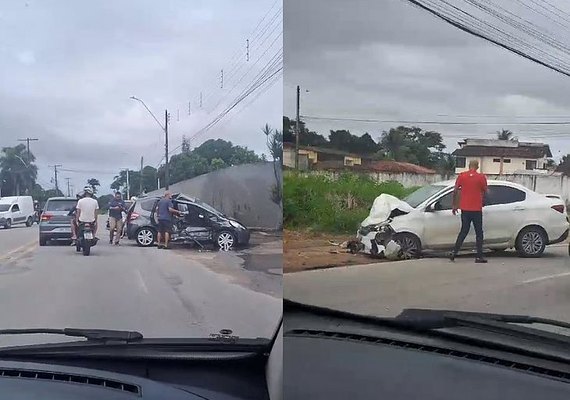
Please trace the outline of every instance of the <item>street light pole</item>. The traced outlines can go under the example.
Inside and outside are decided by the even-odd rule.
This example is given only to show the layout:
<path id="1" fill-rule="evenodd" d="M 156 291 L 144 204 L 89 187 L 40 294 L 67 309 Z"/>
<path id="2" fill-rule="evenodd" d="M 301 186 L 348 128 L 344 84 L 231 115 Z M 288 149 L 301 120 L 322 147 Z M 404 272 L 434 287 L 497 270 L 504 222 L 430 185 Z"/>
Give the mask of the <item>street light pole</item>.
<path id="1" fill-rule="evenodd" d="M 169 115 L 167 110 L 165 110 L 165 190 L 169 190 L 169 158 L 168 139 L 168 131 Z"/>
<path id="2" fill-rule="evenodd" d="M 165 189 L 168 190 L 169 188 L 169 164 L 168 143 L 168 131 L 169 115 L 167 110 L 165 110 L 165 125 L 163 126 L 152 112 L 142 100 L 134 96 L 129 97 L 141 103 L 165 133 Z"/>
<path id="3" fill-rule="evenodd" d="M 296 122 L 295 129 L 296 133 L 295 150 L 295 169 L 299 171 L 299 154 L 300 132 L 300 86 L 298 85 L 296 89 Z"/>

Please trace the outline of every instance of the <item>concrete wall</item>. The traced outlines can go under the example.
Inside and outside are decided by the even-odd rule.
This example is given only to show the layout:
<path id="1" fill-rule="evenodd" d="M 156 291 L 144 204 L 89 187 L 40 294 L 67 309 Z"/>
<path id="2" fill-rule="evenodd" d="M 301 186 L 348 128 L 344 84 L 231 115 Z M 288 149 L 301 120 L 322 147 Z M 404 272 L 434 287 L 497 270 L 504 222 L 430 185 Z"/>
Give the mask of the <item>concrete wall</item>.
<path id="1" fill-rule="evenodd" d="M 170 185 L 170 191 L 174 193 L 179 192 L 198 198 L 229 216 L 238 220 L 249 227 L 268 228 L 272 229 L 282 226 L 282 212 L 279 206 L 271 200 L 271 189 L 275 182 L 273 163 L 267 162 L 265 163 L 249 164 L 230 167 L 213 172 L 185 181 Z M 163 194 L 163 189 L 148 194 Z M 281 178 L 281 169 L 279 173 Z"/>
<path id="2" fill-rule="evenodd" d="M 566 202 L 570 204 L 570 181 L 569 177 L 561 175 L 540 175 L 518 174 L 507 175 L 485 174 L 489 180 L 504 180 L 520 184 L 539 193 L 561 195 Z M 426 175 L 402 173 L 400 174 L 376 173 L 368 173 L 369 176 L 378 182 L 393 181 L 398 181 L 405 187 L 413 187 L 426 185 L 451 179 L 455 179 L 456 175 L 449 176 L 436 174 L 432 175 Z M 332 179 L 336 179 L 341 175 L 337 172 L 315 172 L 329 177 Z"/>

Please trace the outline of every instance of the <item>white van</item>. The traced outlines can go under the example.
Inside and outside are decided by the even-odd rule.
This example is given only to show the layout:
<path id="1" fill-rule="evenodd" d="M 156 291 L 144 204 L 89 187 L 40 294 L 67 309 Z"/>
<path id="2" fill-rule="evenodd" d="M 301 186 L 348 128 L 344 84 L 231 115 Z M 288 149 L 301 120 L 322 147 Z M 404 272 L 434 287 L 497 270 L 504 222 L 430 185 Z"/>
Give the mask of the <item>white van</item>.
<path id="1" fill-rule="evenodd" d="M 25 224 L 29 227 L 33 225 L 35 211 L 32 196 L 11 196 L 9 197 L 0 197 L 0 226 L 2 226 L 6 229 L 10 228 L 15 224 Z"/>

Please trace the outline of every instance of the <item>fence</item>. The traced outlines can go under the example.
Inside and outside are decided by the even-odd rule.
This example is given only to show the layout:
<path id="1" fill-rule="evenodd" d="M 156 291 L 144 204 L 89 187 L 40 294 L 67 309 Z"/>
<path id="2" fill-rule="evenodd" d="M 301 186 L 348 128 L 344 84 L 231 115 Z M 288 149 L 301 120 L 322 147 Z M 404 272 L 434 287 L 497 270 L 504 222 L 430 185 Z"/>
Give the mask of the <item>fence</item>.
<path id="1" fill-rule="evenodd" d="M 566 203 L 570 203 L 570 182 L 568 176 L 559 174 L 543 175 L 515 174 L 510 175 L 487 175 L 488 180 L 502 180 L 517 183 L 539 193 L 548 194 L 554 194 L 562 196 Z M 406 173 L 366 173 L 377 182 L 394 181 L 400 182 L 405 187 L 411 187 L 422 186 L 452 179 L 455 179 L 456 175 L 440 175 L 438 174 L 426 175 Z M 321 171 L 317 171 L 310 174 L 322 174 L 336 180 L 343 172 Z"/>

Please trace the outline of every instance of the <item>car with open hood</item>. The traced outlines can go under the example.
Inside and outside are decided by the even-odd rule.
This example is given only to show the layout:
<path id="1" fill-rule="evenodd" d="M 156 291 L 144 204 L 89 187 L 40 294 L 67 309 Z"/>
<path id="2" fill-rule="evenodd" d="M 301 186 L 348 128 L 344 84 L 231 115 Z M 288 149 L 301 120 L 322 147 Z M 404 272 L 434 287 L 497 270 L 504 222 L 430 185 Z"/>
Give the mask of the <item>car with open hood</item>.
<path id="1" fill-rule="evenodd" d="M 224 250 L 230 250 L 236 247 L 248 245 L 250 238 L 250 231 L 243 224 L 200 200 L 180 193 L 176 193 L 171 196 L 175 207 L 185 215 L 181 218 L 175 217 L 171 241 L 173 243 L 181 243 L 195 245 L 202 247 L 207 244 L 213 244 L 218 248 Z M 152 246 L 157 241 L 158 223 L 155 213 L 160 196 L 147 196 L 138 198 L 129 210 L 127 217 L 127 235 L 129 239 L 135 240 L 138 245 L 144 247 Z"/>
<path id="2" fill-rule="evenodd" d="M 521 257 L 539 257 L 544 253 L 546 246 L 562 242 L 568 238 L 570 223 L 564 202 L 560 196 L 540 194 L 516 183 L 490 179 L 484 201 L 483 213 L 484 245 L 487 249 L 498 251 L 514 248 Z M 403 200 L 384 194 L 376 199 L 367 218 L 362 222 L 357 234 L 358 239 L 362 239 L 374 231 L 375 227 L 388 220 L 396 233 L 395 240 L 401 247 L 406 258 L 419 258 L 423 250 L 443 250 L 450 251 L 453 247 L 460 229 L 461 221 L 460 216 L 452 214 L 452 200 L 455 181 L 450 180 L 422 187 Z M 471 230 L 464 243 L 464 248 L 475 249 L 475 232 Z"/>

